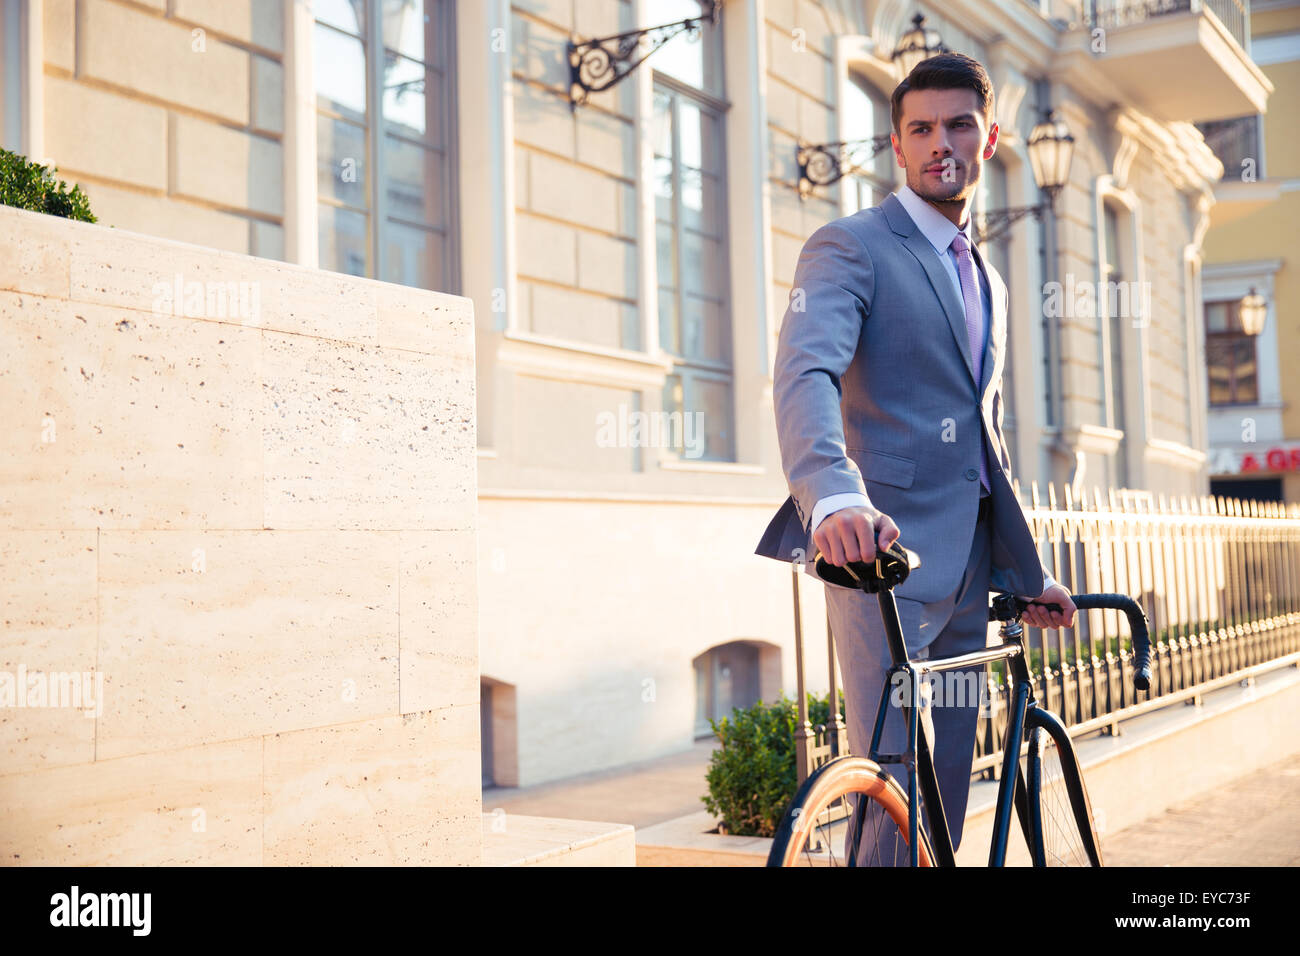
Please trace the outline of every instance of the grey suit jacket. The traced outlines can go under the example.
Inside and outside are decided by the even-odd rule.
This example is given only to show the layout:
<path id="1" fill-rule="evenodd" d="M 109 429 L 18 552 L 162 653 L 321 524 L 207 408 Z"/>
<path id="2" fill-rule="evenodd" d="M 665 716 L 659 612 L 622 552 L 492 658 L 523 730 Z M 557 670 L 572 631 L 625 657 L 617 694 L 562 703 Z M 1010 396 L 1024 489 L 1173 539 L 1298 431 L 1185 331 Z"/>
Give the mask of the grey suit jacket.
<path id="1" fill-rule="evenodd" d="M 993 525 L 992 588 L 1034 598 L 1042 592 L 1044 569 L 1021 507 L 1010 484 L 1011 461 L 1002 433 L 1003 407 L 1000 387 L 1004 364 L 1008 294 L 1004 281 L 987 261 L 981 260 L 992 291 L 992 318 L 979 384 L 975 381 L 963 307 L 935 250 L 892 193 L 879 205 L 821 225 L 805 243 L 796 266 L 793 293 L 781 326 L 774 372 L 774 406 L 781 457 L 790 495 L 767 527 L 755 553 L 783 561 L 804 562 L 811 573 L 816 550 L 809 522 L 816 503 L 826 495 L 862 492 L 900 528 L 900 543 L 921 556 L 922 566 L 894 591 L 896 596 L 926 602 L 943 599 L 957 588 L 970 551 L 978 511 L 980 442 L 987 442 Z"/>

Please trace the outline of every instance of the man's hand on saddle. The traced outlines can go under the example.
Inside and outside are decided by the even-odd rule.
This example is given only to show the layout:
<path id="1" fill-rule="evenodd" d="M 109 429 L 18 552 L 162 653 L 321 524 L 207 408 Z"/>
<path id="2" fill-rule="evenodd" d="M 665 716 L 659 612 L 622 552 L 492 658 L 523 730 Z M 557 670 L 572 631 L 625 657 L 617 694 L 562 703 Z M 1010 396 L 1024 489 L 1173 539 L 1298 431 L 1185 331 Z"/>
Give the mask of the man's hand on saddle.
<path id="1" fill-rule="evenodd" d="M 1076 608 L 1067 589 L 1058 583 L 1044 590 L 1042 594 L 1034 599 L 1038 604 L 1030 604 L 1021 615 L 1023 622 L 1032 626 L 1042 628 L 1073 627 Z M 1060 612 L 1039 605 L 1053 603 L 1061 607 Z"/>
<path id="2" fill-rule="evenodd" d="M 849 507 L 835 511 L 822 520 L 813 533 L 814 544 L 829 564 L 841 567 L 856 561 L 871 562 L 875 560 L 877 539 L 882 548 L 888 549 L 900 536 L 899 529 L 890 517 L 874 508 L 866 507 Z"/>

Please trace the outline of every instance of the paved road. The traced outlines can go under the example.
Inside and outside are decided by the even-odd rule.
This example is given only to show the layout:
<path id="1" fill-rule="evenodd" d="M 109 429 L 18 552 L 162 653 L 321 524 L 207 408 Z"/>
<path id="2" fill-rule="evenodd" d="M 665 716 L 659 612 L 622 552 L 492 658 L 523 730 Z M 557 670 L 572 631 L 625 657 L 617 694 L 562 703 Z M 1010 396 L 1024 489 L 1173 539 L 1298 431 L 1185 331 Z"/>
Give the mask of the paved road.
<path id="1" fill-rule="evenodd" d="M 1267 768 L 1234 781 L 1212 793 L 1175 806 L 1141 824 L 1102 837 L 1103 858 L 1108 866 L 1293 866 L 1300 865 L 1300 756 L 1299 752 Z M 717 740 L 710 738 L 679 754 L 526 788 L 486 788 L 483 793 L 484 813 L 499 807 L 510 813 L 632 824 L 639 829 L 705 809 L 700 797 L 706 792 L 705 773 Z"/>
<path id="2" fill-rule="evenodd" d="M 1239 778 L 1209 794 L 1175 805 L 1153 818 L 1102 839 L 1102 857 L 1107 866 L 1300 866 L 1300 752 L 1259 771 Z"/>

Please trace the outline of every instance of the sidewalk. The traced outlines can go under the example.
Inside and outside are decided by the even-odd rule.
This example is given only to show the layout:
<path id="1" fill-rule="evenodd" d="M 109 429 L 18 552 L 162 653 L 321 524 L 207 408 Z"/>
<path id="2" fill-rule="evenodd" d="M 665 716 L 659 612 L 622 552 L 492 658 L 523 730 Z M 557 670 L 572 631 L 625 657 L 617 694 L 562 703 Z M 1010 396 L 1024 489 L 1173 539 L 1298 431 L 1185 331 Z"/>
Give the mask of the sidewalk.
<path id="1" fill-rule="evenodd" d="M 538 816 L 631 824 L 638 830 L 668 820 L 706 809 L 701 799 L 707 792 L 706 774 L 712 752 L 719 746 L 715 737 L 699 740 L 690 750 L 664 757 L 523 788 L 490 787 L 483 790 L 483 813 L 490 814 L 498 807 L 506 812 Z"/>
<path id="2" fill-rule="evenodd" d="M 1175 806 L 1146 821 L 1110 836 L 1102 835 L 1102 859 L 1107 866 L 1164 866 L 1175 860 L 1178 866 L 1300 866 L 1300 752 L 1268 767 L 1228 783 L 1209 794 Z"/>
<path id="3" fill-rule="evenodd" d="M 1212 793 L 1178 805 L 1142 823 L 1102 837 L 1103 859 L 1107 866 L 1203 865 L 1208 866 L 1300 866 L 1300 756 L 1299 752 L 1267 768 L 1229 782 Z M 638 830 L 705 809 L 701 798 L 706 792 L 705 774 L 717 739 L 709 738 L 680 754 L 525 788 L 488 788 L 483 791 L 483 813 L 489 814 L 499 807 L 507 813 L 630 824 Z"/>

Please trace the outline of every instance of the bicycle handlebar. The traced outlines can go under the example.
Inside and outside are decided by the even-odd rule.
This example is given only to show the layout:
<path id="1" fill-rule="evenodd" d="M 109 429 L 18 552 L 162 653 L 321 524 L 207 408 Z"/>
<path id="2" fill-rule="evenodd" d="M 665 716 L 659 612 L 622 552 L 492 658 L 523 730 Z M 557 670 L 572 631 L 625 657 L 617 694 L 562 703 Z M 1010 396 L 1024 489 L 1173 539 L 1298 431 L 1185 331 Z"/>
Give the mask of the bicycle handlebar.
<path id="1" fill-rule="evenodd" d="M 1127 616 L 1132 634 L 1134 650 L 1134 685 L 1137 690 L 1148 690 L 1150 685 L 1150 644 L 1146 617 L 1137 602 L 1127 595 L 1114 593 L 1073 594 L 1070 598 L 1078 610 L 1098 609 L 1114 609 L 1123 611 Z M 1059 612 L 1062 608 L 1054 602 L 1042 602 L 1014 597 L 1017 616 L 1031 604 L 1050 608 Z M 1007 619 L 1000 615 L 997 600 L 989 611 L 989 621 L 995 621 Z"/>

